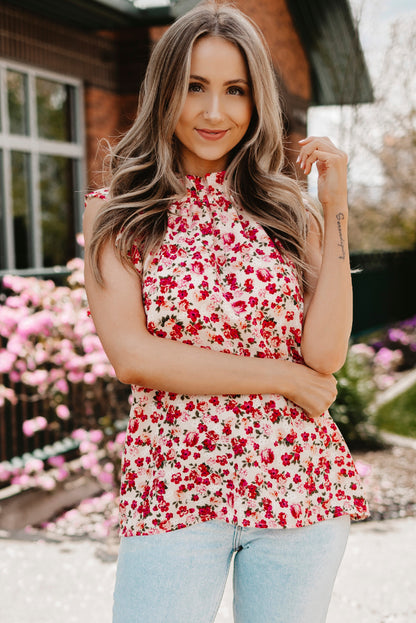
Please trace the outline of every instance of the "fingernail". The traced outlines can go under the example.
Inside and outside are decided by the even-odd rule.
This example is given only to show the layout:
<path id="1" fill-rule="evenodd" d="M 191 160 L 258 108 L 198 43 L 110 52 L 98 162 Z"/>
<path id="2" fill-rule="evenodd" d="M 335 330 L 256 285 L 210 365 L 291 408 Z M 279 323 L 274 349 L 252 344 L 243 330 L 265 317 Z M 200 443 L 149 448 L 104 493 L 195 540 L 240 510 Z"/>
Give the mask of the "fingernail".
<path id="1" fill-rule="evenodd" d="M 298 155 L 296 162 L 297 163 L 301 162 L 300 161 L 300 155 Z"/>

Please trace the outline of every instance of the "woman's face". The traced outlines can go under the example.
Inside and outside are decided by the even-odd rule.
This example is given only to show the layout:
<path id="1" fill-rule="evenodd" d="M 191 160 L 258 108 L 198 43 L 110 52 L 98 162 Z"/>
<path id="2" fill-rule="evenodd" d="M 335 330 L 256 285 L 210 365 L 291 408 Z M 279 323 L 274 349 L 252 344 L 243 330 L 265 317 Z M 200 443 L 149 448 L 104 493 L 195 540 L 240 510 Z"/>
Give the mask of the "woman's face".
<path id="1" fill-rule="evenodd" d="M 180 157 L 185 174 L 203 176 L 209 173 L 226 169 L 228 154 L 245 135 L 251 120 L 253 105 L 248 73 L 244 58 L 236 46 L 223 38 L 208 35 L 198 40 L 193 47 L 188 92 L 175 132 L 180 144 Z"/>

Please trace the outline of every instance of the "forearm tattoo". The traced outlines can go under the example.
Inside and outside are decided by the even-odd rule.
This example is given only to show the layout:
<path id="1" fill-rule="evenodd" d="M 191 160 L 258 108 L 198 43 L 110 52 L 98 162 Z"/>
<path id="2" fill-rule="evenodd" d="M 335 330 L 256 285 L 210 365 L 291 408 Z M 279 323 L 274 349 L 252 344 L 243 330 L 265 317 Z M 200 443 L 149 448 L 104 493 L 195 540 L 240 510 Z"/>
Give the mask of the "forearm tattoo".
<path id="1" fill-rule="evenodd" d="M 339 243 L 338 241 L 337 245 L 339 248 L 339 254 L 338 258 L 344 260 L 345 258 L 345 243 L 342 232 L 342 227 L 341 223 L 344 219 L 344 214 L 339 212 L 336 216 L 337 221 L 337 225 L 339 237 Z"/>

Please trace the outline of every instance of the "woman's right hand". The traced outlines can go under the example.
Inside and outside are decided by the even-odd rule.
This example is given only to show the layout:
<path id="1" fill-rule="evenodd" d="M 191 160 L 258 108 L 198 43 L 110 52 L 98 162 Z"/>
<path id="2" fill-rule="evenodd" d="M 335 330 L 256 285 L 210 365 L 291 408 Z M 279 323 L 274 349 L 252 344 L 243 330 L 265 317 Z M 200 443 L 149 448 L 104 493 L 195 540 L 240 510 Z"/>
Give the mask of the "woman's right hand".
<path id="1" fill-rule="evenodd" d="M 293 363 L 293 388 L 289 388 L 285 395 L 286 397 L 299 406 L 309 415 L 314 418 L 318 417 L 328 409 L 335 400 L 337 393 L 336 385 L 337 381 L 332 374 L 324 374 L 317 372 L 305 365 Z"/>

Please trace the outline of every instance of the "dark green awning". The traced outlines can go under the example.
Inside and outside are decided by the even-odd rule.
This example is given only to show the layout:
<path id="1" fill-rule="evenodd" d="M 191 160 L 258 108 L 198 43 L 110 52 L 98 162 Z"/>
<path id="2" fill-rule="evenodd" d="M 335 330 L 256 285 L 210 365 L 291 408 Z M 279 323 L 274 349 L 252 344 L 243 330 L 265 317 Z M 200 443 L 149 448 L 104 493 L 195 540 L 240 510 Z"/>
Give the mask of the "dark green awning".
<path id="1" fill-rule="evenodd" d="M 310 62 L 313 94 L 311 105 L 339 105 L 372 102 L 374 98 L 371 82 L 357 31 L 354 22 L 348 0 L 287 0 L 287 4 L 292 16 L 296 28 Z"/>
<path id="2" fill-rule="evenodd" d="M 87 30 L 109 30 L 149 24 L 156 25 L 168 24 L 197 4 L 198 0 L 173 0 L 167 4 L 161 0 L 160 4 L 146 9 L 139 9 L 131 0 L 7 0 L 8 3 L 22 9 L 31 11 L 44 17 L 70 26 Z"/>

